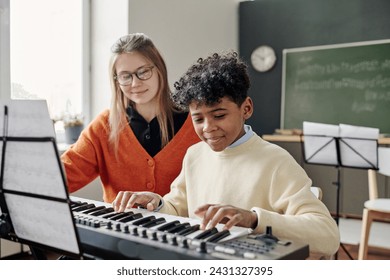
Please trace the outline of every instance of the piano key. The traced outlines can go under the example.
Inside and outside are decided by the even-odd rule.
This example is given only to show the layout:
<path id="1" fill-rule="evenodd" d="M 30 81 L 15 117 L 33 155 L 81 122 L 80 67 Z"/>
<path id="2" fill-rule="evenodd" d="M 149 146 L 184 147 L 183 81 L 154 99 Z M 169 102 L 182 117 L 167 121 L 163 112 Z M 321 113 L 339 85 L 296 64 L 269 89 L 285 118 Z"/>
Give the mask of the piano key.
<path id="1" fill-rule="evenodd" d="M 176 233 L 191 226 L 190 223 L 184 223 L 177 225 L 171 228 L 166 231 L 168 233 Z"/>
<path id="2" fill-rule="evenodd" d="M 194 237 L 194 239 L 205 239 L 213 235 L 218 232 L 217 228 L 214 227 L 214 228 L 206 230 L 199 234 Z"/>
<path id="3" fill-rule="evenodd" d="M 142 224 L 142 227 L 148 228 L 161 224 L 166 222 L 166 219 L 164 218 L 159 218 L 152 220 L 144 224 Z"/>
<path id="4" fill-rule="evenodd" d="M 90 215 L 94 216 L 98 216 L 109 213 L 114 212 L 114 209 L 111 207 L 107 208 L 106 208 L 93 212 L 91 212 Z"/>
<path id="5" fill-rule="evenodd" d="M 230 231 L 228 230 L 224 230 L 222 231 L 217 233 L 212 236 L 205 241 L 209 242 L 213 242 L 215 243 L 224 238 L 225 238 L 225 237 L 230 235 Z"/>
<path id="6" fill-rule="evenodd" d="M 102 218 L 104 218 L 112 220 L 118 220 L 122 218 L 133 214 L 133 212 L 123 212 L 119 213 L 117 212 L 113 212 L 115 213 L 110 213 L 106 215 L 102 216 Z"/>
<path id="7" fill-rule="evenodd" d="M 117 221 L 121 219 L 129 216 L 134 215 L 134 212 L 130 211 L 126 212 L 118 212 L 110 213 L 101 217 L 102 218 L 108 219 L 111 220 L 115 220 Z"/>
<path id="8" fill-rule="evenodd" d="M 85 205 L 89 204 L 86 202 L 73 202 L 71 201 L 70 205 L 72 210 L 75 208 Z"/>
<path id="9" fill-rule="evenodd" d="M 93 204 L 86 204 L 79 206 L 72 209 L 72 211 L 76 212 L 80 212 L 91 208 L 93 208 L 96 206 Z"/>
<path id="10" fill-rule="evenodd" d="M 126 216 L 122 218 L 117 220 L 117 222 L 121 222 L 124 223 L 132 221 L 139 219 L 143 217 L 141 213 L 135 213 L 136 214 L 131 214 L 128 216 Z M 134 212 L 126 212 L 128 213 L 132 213 Z"/>
<path id="11" fill-rule="evenodd" d="M 180 224 L 180 221 L 176 220 L 174 221 L 172 221 L 161 226 L 157 228 L 156 229 L 156 230 L 161 231 L 166 231 L 173 227 L 174 227 Z"/>
<path id="12" fill-rule="evenodd" d="M 154 216 L 148 216 L 137 220 L 132 223 L 133 225 L 137 225 L 139 226 L 148 222 L 157 218 Z"/>
<path id="13" fill-rule="evenodd" d="M 220 258 L 224 259 L 247 258 L 253 257 L 249 252 L 255 252 L 256 259 L 264 255 L 268 258 L 276 259 L 279 256 L 275 254 L 271 256 L 266 250 L 265 253 L 257 248 L 258 244 L 247 244 L 251 247 L 233 246 L 236 244 L 227 242 L 248 234 L 245 228 L 234 227 L 226 231 L 222 231 L 223 225 L 219 224 L 215 227 L 219 230 L 213 234 L 209 233 L 201 239 L 194 239 L 202 237 L 203 230 L 200 231 L 199 220 L 178 217 L 160 213 L 155 213 L 139 209 L 131 209 L 133 213 L 127 212 L 119 214 L 114 212 L 103 214 L 97 217 L 81 212 L 72 211 L 76 225 L 80 233 L 82 245 L 89 249 L 89 254 L 99 254 L 100 249 L 115 254 L 120 258 L 146 258 L 155 257 L 161 253 L 161 250 L 167 250 L 168 255 L 173 256 L 177 255 L 179 259 L 188 257 L 193 258 Z M 162 221 L 165 219 L 167 224 L 178 219 L 180 223 L 162 231 L 158 231 L 155 229 L 165 224 L 163 223 L 150 228 L 144 227 L 153 224 L 146 221 L 140 223 L 140 226 L 132 224 L 138 220 L 151 215 L 155 216 L 151 218 L 146 219 Z M 96 206 L 103 205 L 108 208 L 112 206 L 111 204 L 94 201 L 87 203 L 94 203 L 90 207 L 94 208 L 91 213 L 102 210 L 96 210 Z M 136 255 L 131 248 L 134 248 L 134 244 L 136 244 L 137 250 Z M 96 257 L 105 258 L 105 252 Z M 138 250 L 138 248 L 149 248 L 145 250 Z M 235 252 L 228 255 L 228 250 Z M 239 244 L 246 242 L 244 238 Z M 146 255 L 145 252 L 150 252 L 151 255 Z M 245 251 L 248 256 L 242 256 Z M 222 239 L 223 243 L 216 243 Z M 77 207 L 72 208 L 76 208 L 81 206 L 79 202 Z M 123 221 L 128 219 L 129 223 Z M 110 238 L 104 238 L 105 235 Z M 194 254 L 191 252 L 199 252 Z M 155 239 L 159 241 L 152 241 Z"/>
<path id="14" fill-rule="evenodd" d="M 101 218 L 108 219 L 112 217 L 120 214 L 124 214 L 126 212 L 117 213 L 119 212 L 111 212 L 102 216 L 101 217 Z"/>
<path id="15" fill-rule="evenodd" d="M 179 235 L 185 236 L 190 234 L 199 230 L 200 226 L 201 225 L 198 224 L 191 226 L 184 229 L 176 233 Z"/>
<path id="16" fill-rule="evenodd" d="M 106 208 L 105 206 L 96 206 L 98 207 L 94 207 L 82 212 L 84 214 L 89 214 L 96 211 Z"/>

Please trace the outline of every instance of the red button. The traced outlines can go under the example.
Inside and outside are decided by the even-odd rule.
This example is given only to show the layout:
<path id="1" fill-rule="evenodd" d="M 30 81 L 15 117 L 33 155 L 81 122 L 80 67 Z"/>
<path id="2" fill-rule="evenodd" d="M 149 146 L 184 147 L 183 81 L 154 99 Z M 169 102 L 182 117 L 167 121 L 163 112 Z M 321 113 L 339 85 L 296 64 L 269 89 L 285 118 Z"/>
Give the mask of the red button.
<path id="1" fill-rule="evenodd" d="M 149 182 L 149 183 L 146 184 L 147 189 L 152 190 L 153 188 L 153 184 Z"/>
<path id="2" fill-rule="evenodd" d="M 149 159 L 148 161 L 148 165 L 151 167 L 155 166 L 154 165 L 154 161 Z"/>

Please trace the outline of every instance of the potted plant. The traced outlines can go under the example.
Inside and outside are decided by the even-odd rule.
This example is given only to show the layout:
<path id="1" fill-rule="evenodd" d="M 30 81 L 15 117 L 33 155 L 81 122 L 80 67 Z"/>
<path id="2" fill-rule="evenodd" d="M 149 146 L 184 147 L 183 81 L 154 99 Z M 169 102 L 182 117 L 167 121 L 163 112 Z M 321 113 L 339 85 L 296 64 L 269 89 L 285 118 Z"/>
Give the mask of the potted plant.
<path id="1" fill-rule="evenodd" d="M 76 142 L 80 134 L 84 127 L 83 116 L 82 114 L 74 114 L 66 113 L 62 116 L 61 120 L 62 120 L 65 132 L 65 142 L 68 144 L 72 144 Z"/>

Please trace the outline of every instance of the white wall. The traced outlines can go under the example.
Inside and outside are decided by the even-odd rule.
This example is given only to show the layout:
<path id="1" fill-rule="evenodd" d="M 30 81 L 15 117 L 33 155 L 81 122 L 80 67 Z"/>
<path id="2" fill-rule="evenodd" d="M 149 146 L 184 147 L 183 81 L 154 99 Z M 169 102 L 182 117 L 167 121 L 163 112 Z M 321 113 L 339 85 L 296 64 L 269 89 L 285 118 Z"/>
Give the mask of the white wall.
<path id="1" fill-rule="evenodd" d="M 110 47 L 119 37 L 128 33 L 142 32 L 150 36 L 165 59 L 168 69 L 170 85 L 173 90 L 173 83 L 186 71 L 189 66 L 199 58 L 218 51 L 231 50 L 238 50 L 238 5 L 241 0 L 114 0 L 93 0 L 91 4 L 91 27 L 92 31 L 91 44 L 92 49 L 91 58 L 92 67 L 91 84 L 91 114 L 92 118 L 105 108 L 109 107 L 110 97 L 110 92 L 108 76 L 108 62 L 110 54 Z"/>
<path id="2" fill-rule="evenodd" d="M 91 36 L 90 40 L 91 50 L 90 56 L 91 60 L 91 81 L 90 87 L 91 93 L 89 98 L 91 103 L 90 113 L 91 120 L 104 109 L 109 108 L 111 97 L 111 93 L 108 75 L 108 64 L 111 53 L 110 48 L 118 38 L 128 33 L 128 10 L 129 0 L 92 0 L 90 9 L 91 26 Z"/>
<path id="3" fill-rule="evenodd" d="M 9 12 L 10 4 L 9 0 L 0 0 L 0 63 L 0 99 L 9 99 L 10 93 L 9 95 L 10 89 L 10 47 L 9 43 L 10 33 L 9 27 L 10 23 Z"/>
<path id="4" fill-rule="evenodd" d="M 211 53 L 226 50 L 238 50 L 238 6 L 239 0 L 129 0 L 130 4 L 129 17 L 129 30 L 131 33 L 136 32 L 142 32 L 150 36 L 165 58 L 168 67 L 169 79 L 171 86 L 188 68 L 193 63 L 200 57 L 203 57 Z"/>

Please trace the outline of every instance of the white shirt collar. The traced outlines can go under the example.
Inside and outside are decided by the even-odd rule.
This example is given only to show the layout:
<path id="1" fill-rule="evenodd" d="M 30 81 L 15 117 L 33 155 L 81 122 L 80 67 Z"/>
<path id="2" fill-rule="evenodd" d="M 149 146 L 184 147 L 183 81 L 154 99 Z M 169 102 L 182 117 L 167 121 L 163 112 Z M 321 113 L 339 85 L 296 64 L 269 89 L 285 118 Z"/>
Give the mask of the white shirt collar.
<path id="1" fill-rule="evenodd" d="M 250 125 L 248 125 L 244 124 L 244 126 L 245 134 L 240 138 L 227 147 L 228 148 L 232 148 L 240 145 L 244 143 L 249 140 L 252 135 L 253 135 L 253 131 Z"/>

